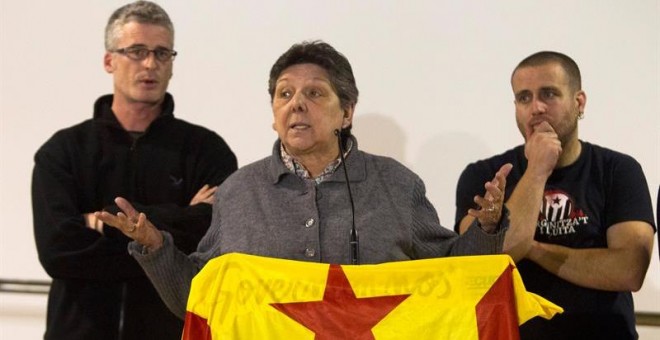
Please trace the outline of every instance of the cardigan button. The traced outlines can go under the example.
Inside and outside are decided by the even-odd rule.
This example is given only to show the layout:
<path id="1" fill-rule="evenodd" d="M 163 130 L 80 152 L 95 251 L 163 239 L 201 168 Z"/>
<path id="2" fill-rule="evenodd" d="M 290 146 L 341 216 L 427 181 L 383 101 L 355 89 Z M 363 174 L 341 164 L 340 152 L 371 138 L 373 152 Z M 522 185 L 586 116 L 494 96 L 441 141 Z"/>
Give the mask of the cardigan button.
<path id="1" fill-rule="evenodd" d="M 305 255 L 306 257 L 310 257 L 310 258 L 315 256 L 315 250 L 312 248 L 308 248 L 306 249 L 305 250 Z"/>
<path id="2" fill-rule="evenodd" d="M 315 222 L 314 218 L 312 218 L 308 219 L 305 223 L 305 227 L 307 228 L 310 228 L 314 223 Z"/>

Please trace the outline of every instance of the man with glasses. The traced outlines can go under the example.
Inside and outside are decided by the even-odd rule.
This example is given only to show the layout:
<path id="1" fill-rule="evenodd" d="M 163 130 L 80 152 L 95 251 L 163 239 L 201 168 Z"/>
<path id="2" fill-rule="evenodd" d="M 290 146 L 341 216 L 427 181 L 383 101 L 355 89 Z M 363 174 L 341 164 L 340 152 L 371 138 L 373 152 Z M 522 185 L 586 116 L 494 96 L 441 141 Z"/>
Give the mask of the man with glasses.
<path id="1" fill-rule="evenodd" d="M 93 118 L 59 131 L 44 144 L 35 155 L 32 190 L 35 239 L 41 263 L 53 280 L 49 296 L 45 339 L 180 339 L 183 323 L 166 308 L 140 267 L 128 253 L 126 247 L 129 239 L 114 228 L 108 228 L 91 213 L 100 210 L 119 212 L 113 198 L 118 196 L 129 197 L 163 229 L 172 234 L 178 247 L 186 252 L 192 252 L 210 224 L 215 188 L 238 167 L 236 157 L 222 138 L 212 131 L 175 118 L 173 97 L 166 92 L 177 52 L 173 50 L 174 30 L 168 15 L 160 6 L 147 1 L 138 1 L 119 8 L 111 16 L 106 27 L 104 68 L 114 79 L 114 94 L 100 97 L 95 103 Z"/>

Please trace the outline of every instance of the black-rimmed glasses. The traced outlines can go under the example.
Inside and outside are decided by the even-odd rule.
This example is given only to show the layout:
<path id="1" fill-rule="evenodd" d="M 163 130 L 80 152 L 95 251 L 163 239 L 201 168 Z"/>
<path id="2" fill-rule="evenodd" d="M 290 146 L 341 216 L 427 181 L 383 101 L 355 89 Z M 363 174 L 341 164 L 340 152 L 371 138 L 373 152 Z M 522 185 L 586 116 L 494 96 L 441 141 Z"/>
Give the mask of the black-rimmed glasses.
<path id="1" fill-rule="evenodd" d="M 122 48 L 113 50 L 110 52 L 118 53 L 124 55 L 133 60 L 141 61 L 148 58 L 149 54 L 153 53 L 156 59 L 161 62 L 167 62 L 174 59 L 174 57 L 178 54 L 176 51 L 165 48 L 148 49 L 147 47 L 141 46 L 131 46 L 133 47 Z"/>

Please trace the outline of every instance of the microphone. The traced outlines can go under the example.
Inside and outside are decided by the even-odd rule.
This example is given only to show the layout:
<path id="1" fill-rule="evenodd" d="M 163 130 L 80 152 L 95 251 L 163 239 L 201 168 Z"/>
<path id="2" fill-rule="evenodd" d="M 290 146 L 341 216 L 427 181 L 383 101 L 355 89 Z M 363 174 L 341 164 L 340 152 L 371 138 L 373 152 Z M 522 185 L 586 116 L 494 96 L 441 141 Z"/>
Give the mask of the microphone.
<path id="1" fill-rule="evenodd" d="M 359 264 L 359 240 L 355 224 L 355 212 L 354 203 L 350 186 L 344 154 L 345 152 L 342 141 L 342 135 L 340 129 L 335 129 L 333 133 L 337 136 L 340 155 L 341 161 L 344 171 L 346 183 L 350 204 L 351 206 L 352 222 L 349 239 L 349 252 L 350 260 L 351 264 L 355 265 Z"/>

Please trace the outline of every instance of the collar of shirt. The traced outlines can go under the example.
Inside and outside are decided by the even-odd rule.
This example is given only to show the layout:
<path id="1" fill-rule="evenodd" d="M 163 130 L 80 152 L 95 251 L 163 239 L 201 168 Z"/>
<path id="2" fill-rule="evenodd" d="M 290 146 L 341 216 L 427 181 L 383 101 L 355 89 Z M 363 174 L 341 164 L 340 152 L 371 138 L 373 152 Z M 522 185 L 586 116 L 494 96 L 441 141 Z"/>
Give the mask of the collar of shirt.
<path id="1" fill-rule="evenodd" d="M 302 179 L 315 181 L 316 185 L 321 183 L 329 176 L 334 173 L 341 163 L 341 157 L 338 157 L 327 165 L 322 173 L 315 178 L 312 179 L 307 169 L 300 163 L 293 158 L 285 149 L 283 143 L 280 143 L 280 156 L 287 169 Z M 347 147 L 343 157 L 346 158 L 352 149 L 353 144 L 353 140 L 349 138 L 347 141 Z"/>

